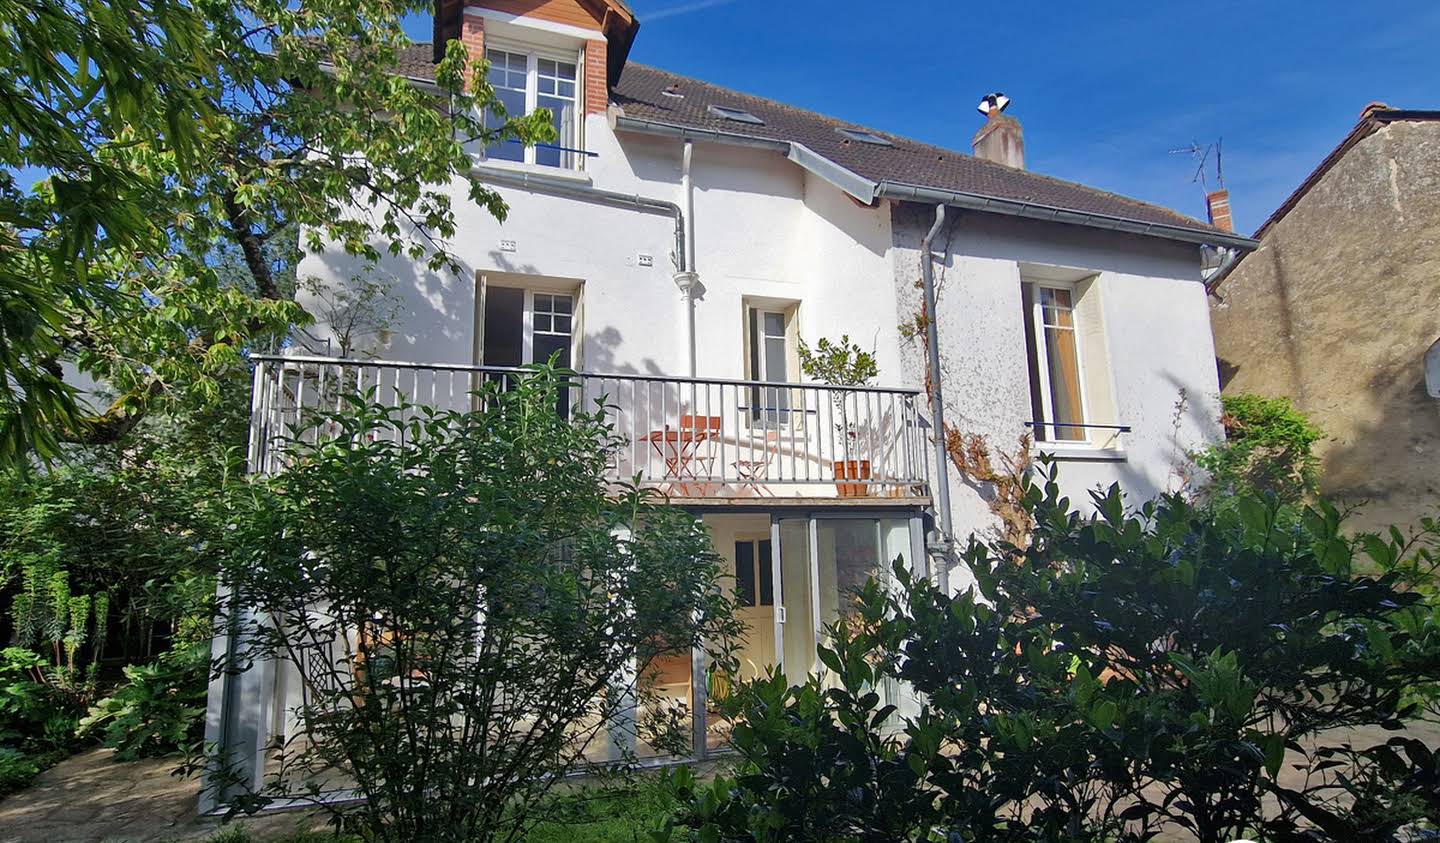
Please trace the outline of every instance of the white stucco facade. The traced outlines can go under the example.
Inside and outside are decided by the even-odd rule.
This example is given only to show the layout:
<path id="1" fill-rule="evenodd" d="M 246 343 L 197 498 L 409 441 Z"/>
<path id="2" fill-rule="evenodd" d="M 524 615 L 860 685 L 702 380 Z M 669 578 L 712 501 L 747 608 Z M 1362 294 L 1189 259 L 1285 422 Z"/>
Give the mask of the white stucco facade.
<path id="1" fill-rule="evenodd" d="M 965 432 L 985 435 L 997 452 L 1011 451 L 1032 415 L 1020 289 L 1023 278 L 1064 279 L 1087 285 L 1078 314 L 1093 334 L 1085 363 L 1087 383 L 1096 380 L 1091 418 L 1131 430 L 1098 446 L 1036 446 L 1058 456 L 1062 485 L 1073 500 L 1084 505 L 1089 489 L 1118 482 L 1138 501 L 1173 487 L 1185 452 L 1218 436 L 1218 386 L 1197 245 L 977 212 L 953 212 L 935 244 L 942 365 L 949 423 Z M 899 326 L 920 311 L 918 242 L 933 220 L 933 206 L 879 200 L 870 208 L 774 151 L 695 141 L 692 160 L 694 265 L 702 283 L 696 306 L 697 377 L 746 378 L 745 305 L 793 308 L 796 335 L 809 341 L 846 334 L 877 356 L 880 386 L 924 387 L 921 342 L 903 337 Z M 482 283 L 573 290 L 578 294 L 575 363 L 586 372 L 682 376 L 688 374 L 684 297 L 673 282 L 674 222 L 668 216 L 506 187 L 498 188 L 510 210 L 503 223 L 465 200 L 463 187 L 456 184 L 457 234 L 451 243 L 462 272 L 432 272 L 404 258 L 387 258 L 377 268 L 405 303 L 393 336 L 376 354 L 383 359 L 466 364 L 477 361 L 477 291 Z M 591 114 L 585 122 L 585 148 L 593 153 L 581 173 L 528 168 L 533 175 L 686 205 L 681 188 L 682 141 L 614 131 L 605 115 Z M 959 539 L 994 525 L 982 488 L 951 474 L 954 526 Z M 338 284 L 364 267 L 336 251 L 306 257 L 299 274 Z"/>

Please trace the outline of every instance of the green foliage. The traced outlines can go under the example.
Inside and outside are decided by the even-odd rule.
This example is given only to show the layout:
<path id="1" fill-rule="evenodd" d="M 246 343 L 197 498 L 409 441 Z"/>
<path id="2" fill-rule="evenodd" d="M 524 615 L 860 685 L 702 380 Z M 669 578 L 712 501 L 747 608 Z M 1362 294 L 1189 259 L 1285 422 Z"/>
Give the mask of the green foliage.
<path id="1" fill-rule="evenodd" d="M 42 770 L 64 757 L 73 742 L 74 718 L 66 697 L 48 677 L 46 659 L 23 647 L 9 647 L 0 652 L 0 795 L 25 786 Z"/>
<path id="2" fill-rule="evenodd" d="M 1338 512 L 1319 501 L 1294 523 L 1274 498 L 1245 493 L 1226 508 L 1205 508 L 1174 495 L 1128 511 L 1117 489 L 1093 493 L 1091 517 L 1074 512 L 1051 477 L 1026 487 L 1026 505 L 1037 525 L 1027 548 L 971 542 L 964 560 L 977 579 L 977 590 L 950 597 L 897 566 L 893 593 L 870 584 L 858 597 L 863 622 L 831 628 L 825 676 L 792 689 L 777 679 L 760 680 L 737 694 L 739 772 L 702 788 L 681 776 L 675 787 L 684 807 L 657 838 L 709 840 L 1142 840 L 1176 832 L 1210 843 L 1248 836 L 1279 840 L 1397 840 L 1440 823 L 1436 748 L 1414 732 L 1386 737 L 1424 713 L 1416 691 L 1440 677 L 1440 641 L 1417 633 L 1435 612 L 1415 588 L 1435 573 L 1412 542 L 1353 542 L 1343 534 Z M 914 712 L 886 710 L 876 692 L 887 680 L 902 682 L 915 695 Z"/>
<path id="3" fill-rule="evenodd" d="M 545 819 L 532 828 L 523 839 L 527 843 L 630 843 L 644 839 L 648 830 L 654 827 L 657 819 L 668 815 L 675 807 L 670 790 L 663 782 L 652 776 L 639 775 L 628 781 L 597 787 L 584 787 L 571 792 L 554 794 L 541 809 Z"/>
<path id="4" fill-rule="evenodd" d="M 652 699 L 643 682 L 655 660 L 705 647 L 724 666 L 738 625 L 720 583 L 723 566 L 697 520 L 607 476 L 621 439 L 599 408 L 556 413 L 556 392 L 572 387 L 563 374 L 541 366 L 526 376 L 484 386 L 469 412 L 375 405 L 355 398 L 347 410 L 305 419 L 301 428 L 328 432 L 292 443 L 287 471 L 237 490 L 224 572 L 234 596 L 242 660 L 279 656 L 294 666 L 307 694 L 288 714 L 302 725 L 256 802 L 277 793 L 319 793 L 316 770 L 341 775 L 367 798 L 353 818 L 376 840 L 510 840 L 536 823 L 543 795 L 568 773 L 587 767 L 586 750 L 605 747 L 635 700 Z"/>
<path id="5" fill-rule="evenodd" d="M 29 784 L 40 772 L 39 764 L 19 750 L 7 747 L 0 747 L 0 794 L 5 794 Z"/>
<path id="6" fill-rule="evenodd" d="M 100 737 L 104 745 L 116 749 L 116 760 L 127 761 L 186 752 L 193 749 L 203 736 L 210 649 L 205 643 L 197 643 L 164 654 L 153 664 L 124 667 L 125 682 L 110 695 L 99 700 L 78 723 L 77 735 L 81 737 Z"/>
<path id="7" fill-rule="evenodd" d="M 225 380 L 244 368 L 243 351 L 308 319 L 285 288 L 272 243 L 303 233 L 308 247 L 328 241 L 371 261 L 401 253 L 436 268 L 455 264 L 445 241 L 455 233 L 452 182 L 467 183 L 469 200 L 503 217 L 500 196 L 471 178 L 469 146 L 512 137 L 528 142 L 551 138 L 548 113 L 507 119 L 481 71 L 466 67 L 465 50 L 453 42 L 436 72 L 437 96 L 392 75 L 398 51 L 409 46 L 401 25 L 406 15 L 431 11 L 425 1 L 243 0 L 234 3 L 180 4 L 137 0 L 22 0 L 0 12 L 0 91 L 7 105 L 0 120 L 0 418 L 0 465 L 25 467 L 31 454 L 54 459 L 63 441 L 112 442 L 126 437 L 141 416 L 176 402 L 214 403 Z M 99 415 L 80 407 L 61 375 L 60 360 L 70 360 L 117 391 L 117 399 Z M 241 256 L 246 278 L 239 284 L 216 267 L 225 254 Z M 344 213 L 358 201 L 368 213 Z"/>
<path id="8" fill-rule="evenodd" d="M 1274 494 L 1280 501 L 1295 502 L 1316 493 L 1319 462 L 1312 449 L 1324 436 L 1324 432 L 1295 407 L 1287 398 L 1269 398 L 1252 394 L 1222 395 L 1222 423 L 1226 432 L 1226 441 L 1193 454 L 1195 464 L 1211 476 L 1207 498 L 1221 504 L 1237 493 L 1251 491 Z"/>
<path id="9" fill-rule="evenodd" d="M 799 357 L 802 373 L 821 383 L 843 386 L 865 385 L 878 375 L 878 365 L 872 353 L 864 351 L 859 345 L 851 342 L 848 335 L 843 335 L 837 343 L 822 337 L 812 349 L 802 338 L 799 344 Z M 829 393 L 834 409 L 832 415 L 834 429 L 843 437 L 844 453 L 847 460 L 855 453 L 867 453 L 873 431 L 861 424 L 859 420 L 868 418 L 868 412 L 864 410 L 856 395 L 847 391 L 836 390 Z"/>
<path id="10" fill-rule="evenodd" d="M 813 348 L 802 339 L 798 350 L 801 369 L 804 374 L 821 383 L 839 385 L 865 385 L 878 375 L 878 365 L 873 354 L 864 350 L 857 344 L 851 342 L 848 335 L 843 335 L 837 343 L 822 336 Z"/>

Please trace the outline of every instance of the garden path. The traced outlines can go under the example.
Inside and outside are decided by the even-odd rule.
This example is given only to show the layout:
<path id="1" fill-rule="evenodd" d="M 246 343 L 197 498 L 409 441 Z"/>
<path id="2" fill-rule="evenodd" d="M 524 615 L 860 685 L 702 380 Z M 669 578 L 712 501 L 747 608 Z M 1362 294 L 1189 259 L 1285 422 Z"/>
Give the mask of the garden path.
<path id="1" fill-rule="evenodd" d="M 218 820 L 196 816 L 199 783 L 195 778 L 183 779 L 169 774 L 177 763 L 175 757 L 124 763 L 113 761 L 111 749 L 94 749 L 77 754 L 41 774 L 31 787 L 0 799 L 0 843 L 187 843 L 206 840 L 220 828 Z M 292 813 L 242 820 L 258 839 L 294 831 L 304 818 Z"/>

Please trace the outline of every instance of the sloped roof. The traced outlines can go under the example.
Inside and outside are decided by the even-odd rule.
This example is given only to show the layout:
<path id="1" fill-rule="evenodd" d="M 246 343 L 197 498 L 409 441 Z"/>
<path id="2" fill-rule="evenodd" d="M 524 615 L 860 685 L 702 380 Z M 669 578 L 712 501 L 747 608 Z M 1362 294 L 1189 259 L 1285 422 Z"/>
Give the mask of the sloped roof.
<path id="1" fill-rule="evenodd" d="M 813 152 L 866 179 L 963 192 L 1179 228 L 1230 238 L 1233 234 L 1164 207 L 1025 170 L 1011 168 L 961 152 L 914 141 L 892 133 L 861 126 L 632 62 L 627 65 L 610 97 L 626 116 L 677 126 L 804 144 Z M 743 109 L 763 121 L 763 125 L 736 122 L 709 112 L 711 105 Z M 861 129 L 887 138 L 894 146 L 881 146 L 849 139 L 838 132 L 840 128 Z M 684 97 L 667 96 L 664 91 L 671 87 Z"/>
<path id="2" fill-rule="evenodd" d="M 1254 245 L 1247 239 L 1163 207 L 1029 171 L 1011 168 L 957 151 L 914 141 L 888 132 L 860 126 L 764 98 L 749 95 L 633 62 L 627 63 L 609 96 L 625 117 L 684 130 L 713 132 L 777 143 L 801 144 L 824 161 L 864 180 L 883 185 L 916 187 L 991 198 L 1018 206 L 1060 211 L 1059 221 L 1077 221 L 1062 214 L 1091 215 L 1119 223 L 1133 223 L 1132 230 L 1158 225 L 1162 231 L 1145 231 L 1165 237 L 1164 231 L 1186 233 L 1185 239 L 1250 248 Z M 411 78 L 430 79 L 434 76 L 433 50 L 430 44 L 417 44 L 401 53 L 396 70 Z M 736 122 L 709 112 L 710 106 L 726 106 L 748 111 L 764 124 Z M 850 139 L 838 132 L 839 128 L 860 129 L 888 139 L 892 145 L 882 146 Z M 664 94 L 668 88 L 684 95 L 679 97 Z M 1125 224 L 1099 226 L 1126 229 Z"/>

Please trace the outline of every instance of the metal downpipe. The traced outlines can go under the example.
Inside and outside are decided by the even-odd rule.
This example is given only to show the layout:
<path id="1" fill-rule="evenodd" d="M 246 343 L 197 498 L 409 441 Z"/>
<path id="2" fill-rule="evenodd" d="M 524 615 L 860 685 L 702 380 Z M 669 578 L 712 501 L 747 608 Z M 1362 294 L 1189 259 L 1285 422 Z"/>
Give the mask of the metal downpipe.
<path id="1" fill-rule="evenodd" d="M 686 314 L 686 334 L 688 372 L 691 378 L 697 377 L 697 354 L 695 300 L 694 291 L 699 278 L 695 269 L 694 244 L 693 187 L 691 176 L 691 168 L 693 153 L 693 142 L 686 138 L 682 145 L 682 169 L 681 176 L 684 228 L 686 254 L 680 257 L 682 266 L 676 277 L 676 282 L 682 289 Z"/>
<path id="2" fill-rule="evenodd" d="M 948 461 L 941 366 L 938 333 L 938 318 L 933 266 L 932 242 L 943 226 L 946 216 L 946 206 L 938 203 L 935 207 L 935 221 L 921 241 L 921 264 L 923 293 L 926 318 L 927 354 L 927 376 L 935 428 L 936 496 L 943 547 L 942 560 L 937 572 L 937 585 L 944 593 L 949 594 L 949 572 L 954 540 L 948 476 Z"/>

